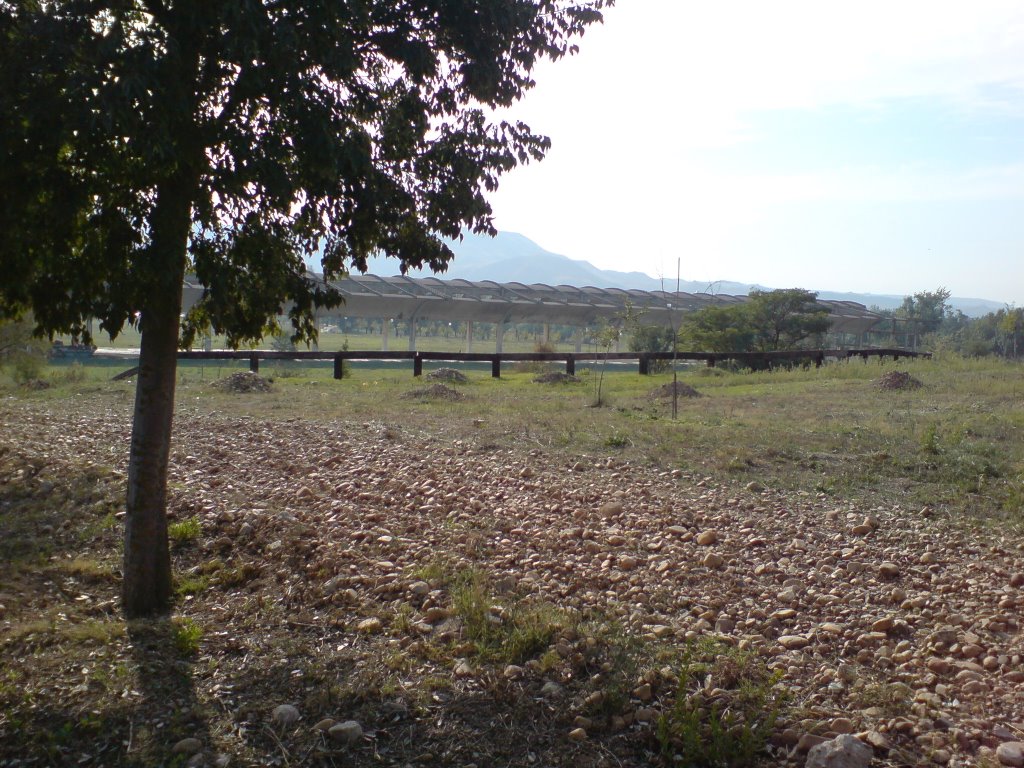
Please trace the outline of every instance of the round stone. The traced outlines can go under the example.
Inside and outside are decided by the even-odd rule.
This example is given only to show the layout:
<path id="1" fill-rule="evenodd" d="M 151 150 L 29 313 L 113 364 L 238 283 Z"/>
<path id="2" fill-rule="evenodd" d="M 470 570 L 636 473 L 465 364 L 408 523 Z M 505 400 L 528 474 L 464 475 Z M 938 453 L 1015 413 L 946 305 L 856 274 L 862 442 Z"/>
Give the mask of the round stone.
<path id="1" fill-rule="evenodd" d="M 202 742 L 196 738 L 189 737 L 179 740 L 172 748 L 172 754 L 192 755 L 198 753 L 202 748 Z"/>
<path id="2" fill-rule="evenodd" d="M 718 535 L 717 531 L 713 529 L 709 529 L 700 533 L 697 537 L 696 541 L 700 545 L 706 546 L 714 544 L 718 541 Z"/>
<path id="3" fill-rule="evenodd" d="M 282 704 L 274 709 L 272 717 L 274 722 L 279 725 L 284 727 L 288 727 L 295 724 L 300 718 L 300 714 L 297 708 L 290 704 Z"/>
<path id="4" fill-rule="evenodd" d="M 350 745 L 355 743 L 362 738 L 363 732 L 361 725 L 355 721 L 350 720 L 333 725 L 328 732 L 332 739 Z"/>
<path id="5" fill-rule="evenodd" d="M 996 757 L 1001 765 L 1016 767 L 1024 766 L 1024 742 L 1015 741 L 1017 742 L 1005 742 L 999 745 L 996 750 Z"/>

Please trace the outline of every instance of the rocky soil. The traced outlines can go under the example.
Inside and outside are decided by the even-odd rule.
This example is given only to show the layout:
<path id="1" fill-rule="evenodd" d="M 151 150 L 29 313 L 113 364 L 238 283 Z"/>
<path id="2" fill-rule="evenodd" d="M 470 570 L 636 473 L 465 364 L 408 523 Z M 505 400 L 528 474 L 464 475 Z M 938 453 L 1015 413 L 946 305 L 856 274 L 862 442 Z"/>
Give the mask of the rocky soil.
<path id="1" fill-rule="evenodd" d="M 1024 733 L 1024 543 L 991 531 L 973 532 L 934 517 L 928 508 L 873 507 L 812 494 L 714 485 L 705 478 L 593 456 L 568 456 L 447 441 L 374 422 L 328 423 L 230 418 L 195 410 L 178 414 L 172 460 L 170 508 L 175 521 L 198 517 L 202 536 L 174 549 L 178 574 L 208 582 L 183 598 L 177 613 L 203 630 L 196 656 L 171 666 L 190 688 L 188 697 L 147 696 L 138 640 L 116 634 L 71 665 L 44 635 L 16 631 L 32 618 L 59 612 L 70 622 L 87 620 L 67 606 L 87 606 L 89 619 L 116 622 L 116 579 L 87 581 L 81 576 L 5 577 L 0 598 L 0 645 L 6 665 L 32 665 L 15 692 L 2 689 L 0 731 L 18 721 L 25 734 L 36 734 L 52 718 L 120 712 L 94 740 L 58 751 L 56 759 L 87 764 L 128 764 L 141 726 L 153 742 L 184 754 L 190 765 L 283 764 L 660 765 L 652 730 L 675 691 L 671 670 L 643 667 L 616 711 L 592 712 L 612 670 L 589 663 L 587 623 L 554 634 L 548 646 L 520 664 L 489 664 L 462 636 L 443 573 L 483 572 L 497 599 L 506 594 L 581 616 L 601 616 L 649 647 L 679 646 L 708 635 L 755 654 L 776 671 L 790 697 L 771 738 L 766 763 L 804 765 L 816 745 L 850 733 L 870 749 L 871 765 L 1022 765 Z M 113 469 L 106 483 L 122 484 L 130 425 L 126 407 L 70 416 L 36 404 L 4 403 L 0 439 L 0 513 L 24 498 L 46 498 L 90 465 Z M 37 741 L 7 741 L 0 765 L 28 765 Z M 70 548 L 81 522 L 71 516 L 46 523 L 59 545 Z M 118 664 L 141 670 L 99 690 L 94 672 Z"/>

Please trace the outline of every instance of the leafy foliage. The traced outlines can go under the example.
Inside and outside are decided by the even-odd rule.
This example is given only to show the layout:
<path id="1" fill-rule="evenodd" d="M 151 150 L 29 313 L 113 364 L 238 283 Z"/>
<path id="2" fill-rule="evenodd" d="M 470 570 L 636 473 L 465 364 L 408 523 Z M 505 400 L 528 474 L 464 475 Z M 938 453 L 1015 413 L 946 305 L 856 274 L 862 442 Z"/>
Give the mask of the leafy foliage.
<path id="1" fill-rule="evenodd" d="M 382 251 L 399 258 L 401 267 L 443 269 L 453 254 L 439 237 L 458 237 L 464 225 L 476 232 L 494 232 L 485 192 L 495 190 L 501 173 L 544 154 L 550 142 L 521 123 L 492 119 L 490 109 L 509 106 L 534 84 L 530 74 L 541 58 L 557 59 L 574 49 L 572 40 L 600 18 L 606 0 L 572 5 L 555 0 L 469 0 L 441 8 L 433 0 L 293 3 L 144 0 L 90 3 L 67 1 L 0 5 L 0 212 L 0 268 L 21 277 L 0 289 L 0 314 L 31 306 L 42 329 L 89 337 L 85 317 L 96 316 L 111 335 L 144 317 L 155 290 L 173 291 L 185 266 L 207 288 L 183 325 L 184 342 L 209 326 L 236 345 L 262 336 L 286 299 L 296 341 L 314 338 L 313 306 L 337 306 L 341 297 L 327 285 L 308 278 L 302 255 L 320 252 L 326 277 L 365 267 L 369 256 Z M 187 255 L 170 232 L 187 239 Z"/>
<path id="2" fill-rule="evenodd" d="M 765 291 L 753 289 L 746 303 L 723 306 L 710 306 L 686 317 L 680 334 L 687 346 L 709 352 L 748 351 L 769 351 L 797 348 L 809 340 L 818 342 L 832 324 L 827 310 L 816 303 L 816 293 L 800 289 Z"/>

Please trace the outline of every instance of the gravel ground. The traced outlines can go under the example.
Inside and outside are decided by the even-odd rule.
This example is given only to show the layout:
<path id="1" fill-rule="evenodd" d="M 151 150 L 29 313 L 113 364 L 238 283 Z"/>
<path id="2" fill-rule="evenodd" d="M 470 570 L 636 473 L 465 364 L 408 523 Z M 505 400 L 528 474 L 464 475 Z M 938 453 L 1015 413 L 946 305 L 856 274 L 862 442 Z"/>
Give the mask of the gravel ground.
<path id="1" fill-rule="evenodd" d="M 254 666 L 278 667 L 260 654 L 280 630 L 316 642 L 328 668 L 357 668 L 391 647 L 415 660 L 403 684 L 413 688 L 436 675 L 449 680 L 448 693 L 420 710 L 385 716 L 383 710 L 351 707 L 366 731 L 354 763 L 402 764 L 427 754 L 439 764 L 488 764 L 486 744 L 508 764 L 642 765 L 651 758 L 649 732 L 669 690 L 655 678 L 605 724 L 583 717 L 595 683 L 584 686 L 570 662 L 578 636 L 561 637 L 552 644 L 567 664 L 488 671 L 461 653 L 445 589 L 422 574 L 435 564 L 483 571 L 499 592 L 515 593 L 574 612 L 601 612 L 637 637 L 673 644 L 708 635 L 757 654 L 782 675 L 792 703 L 772 738 L 770 764 L 803 765 L 810 747 L 848 732 L 872 746 L 877 765 L 1017 765 L 1013 744 L 1024 740 L 1024 543 L 992 531 L 972 531 L 933 516 L 930 509 L 872 508 L 809 493 L 780 493 L 759 484 L 722 488 L 704 478 L 597 457 L 569 456 L 448 441 L 373 422 L 262 421 L 183 411 L 176 422 L 170 482 L 172 520 L 198 516 L 204 534 L 194 547 L 176 552 L 176 568 L 192 574 L 209 560 L 254 564 L 254 578 L 186 601 L 179 613 L 222 629 L 207 636 L 202 654 L 218 660 L 218 669 L 196 680 L 200 701 L 216 701 L 241 723 L 270 719 L 275 706 L 297 699 L 296 682 L 265 673 L 262 686 L 239 687 Z M 14 401 L 0 404 L 2 451 L 68 472 L 74 460 L 123 470 L 130 430 L 125 407 L 79 416 Z M 199 739 L 220 744 L 203 759 L 297 750 L 304 737 L 278 743 L 224 727 Z M 8 629 L 43 607 L 43 595 L 5 595 L 2 624 Z M 307 697 L 298 703 L 302 733 L 328 716 L 347 721 L 336 700 L 317 707 Z M 437 715 L 476 695 L 484 721 L 463 713 L 459 729 Z M 503 696 L 514 690 L 539 708 L 534 714 L 502 716 Z M 564 687 L 564 697 L 538 705 L 546 683 Z M 272 623 L 253 610 L 254 602 L 281 607 Z M 432 643 L 456 642 L 450 655 L 430 654 Z M 537 728 L 531 747 L 523 729 Z M 7 486 L 24 478 L 6 473 Z"/>

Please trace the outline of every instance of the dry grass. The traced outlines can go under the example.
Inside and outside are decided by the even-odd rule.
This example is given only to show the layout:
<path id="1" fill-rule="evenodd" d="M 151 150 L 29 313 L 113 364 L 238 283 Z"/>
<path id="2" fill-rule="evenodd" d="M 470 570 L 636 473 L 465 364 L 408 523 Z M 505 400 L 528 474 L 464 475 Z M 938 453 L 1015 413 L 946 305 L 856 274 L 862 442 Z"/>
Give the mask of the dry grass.
<path id="1" fill-rule="evenodd" d="M 196 509 L 187 484 L 172 488 L 182 546 L 175 548 L 180 618 L 128 626 L 118 618 L 119 512 L 123 489 L 124 434 L 92 435 L 93 417 L 128 414 L 132 383 L 108 383 L 110 369 L 85 369 L 85 375 L 34 393 L 1 381 L 3 423 L 17 428 L 0 447 L 0 654 L 0 731 L 18 737 L 0 748 L 0 758 L 59 764 L 145 765 L 174 763 L 168 747 L 181 736 L 196 735 L 207 743 L 235 745 L 242 763 L 275 760 L 280 764 L 359 764 L 302 723 L 294 734 L 270 733 L 262 726 L 272 705 L 294 700 L 304 712 L 328 711 L 381 725 L 359 755 L 387 746 L 383 764 L 431 763 L 424 753 L 456 744 L 453 760 L 527 766 L 532 753 L 562 765 L 652 759 L 659 746 L 614 736 L 577 746 L 565 744 L 567 707 L 550 703 L 518 680 L 503 678 L 503 665 L 533 663 L 545 673 L 580 657 L 567 682 L 582 697 L 600 674 L 604 691 L 630 690 L 649 667 L 673 663 L 653 644 L 594 630 L 560 607 L 500 596 L 485 583 L 446 575 L 446 566 L 425 564 L 419 576 L 441 591 L 467 631 L 463 639 L 402 643 L 415 629 L 410 616 L 383 603 L 377 612 L 388 621 L 381 635 L 359 636 L 352 630 L 357 610 L 341 592 L 327 608 L 307 608 L 303 590 L 328 578 L 302 559 L 289 559 L 289 542 L 257 559 L 228 558 L 206 525 L 191 527 Z M 604 383 L 611 407 L 591 408 L 594 373 L 580 370 L 580 387 L 537 387 L 526 372 L 492 380 L 486 370 L 469 370 L 471 396 L 460 402 L 407 400 L 402 396 L 420 386 L 408 370 L 354 368 L 354 377 L 335 383 L 326 369 L 306 369 L 258 395 L 223 393 L 209 387 L 214 369 L 182 368 L 179 417 L 200 424 L 211 412 L 253 417 L 269 427 L 298 419 L 342 431 L 364 429 L 390 439 L 413 434 L 443 454 L 447 447 L 464 442 L 483 452 L 513 451 L 551 461 L 611 456 L 736 487 L 751 483 L 871 506 L 878 502 L 930 507 L 931 513 L 970 525 L 1019 526 L 1024 518 L 1024 387 L 1019 365 L 942 359 L 907 364 L 924 388 L 881 393 L 873 383 L 893 366 L 851 364 L 806 371 L 747 374 L 688 369 L 679 378 L 706 396 L 680 402 L 679 419 L 669 418 L 669 404 L 648 395 L 672 376 L 640 377 L 630 368 L 606 374 Z M 73 405 L 79 439 L 91 441 L 88 456 L 62 455 L 60 444 L 12 444 L 15 432 L 29 443 L 38 419 L 66 420 Z M 211 483 L 228 508 L 264 504 L 267 517 L 286 513 L 287 502 L 266 503 L 213 478 Z M 471 519 L 447 522 L 452 538 L 472 554 L 477 529 L 502 524 L 483 510 Z M 676 748 L 707 722 L 684 708 L 666 726 L 664 743 Z M 454 660 L 465 656 L 485 670 L 475 688 L 452 678 Z M 376 563 L 389 552 L 376 533 L 354 546 Z M 903 706 L 890 688 L 864 689 L 864 703 Z M 184 467 L 210 481 L 209 467 L 202 461 Z M 495 608 L 505 611 L 502 625 L 491 622 Z M 552 643 L 570 649 L 565 659 L 551 649 Z"/>

